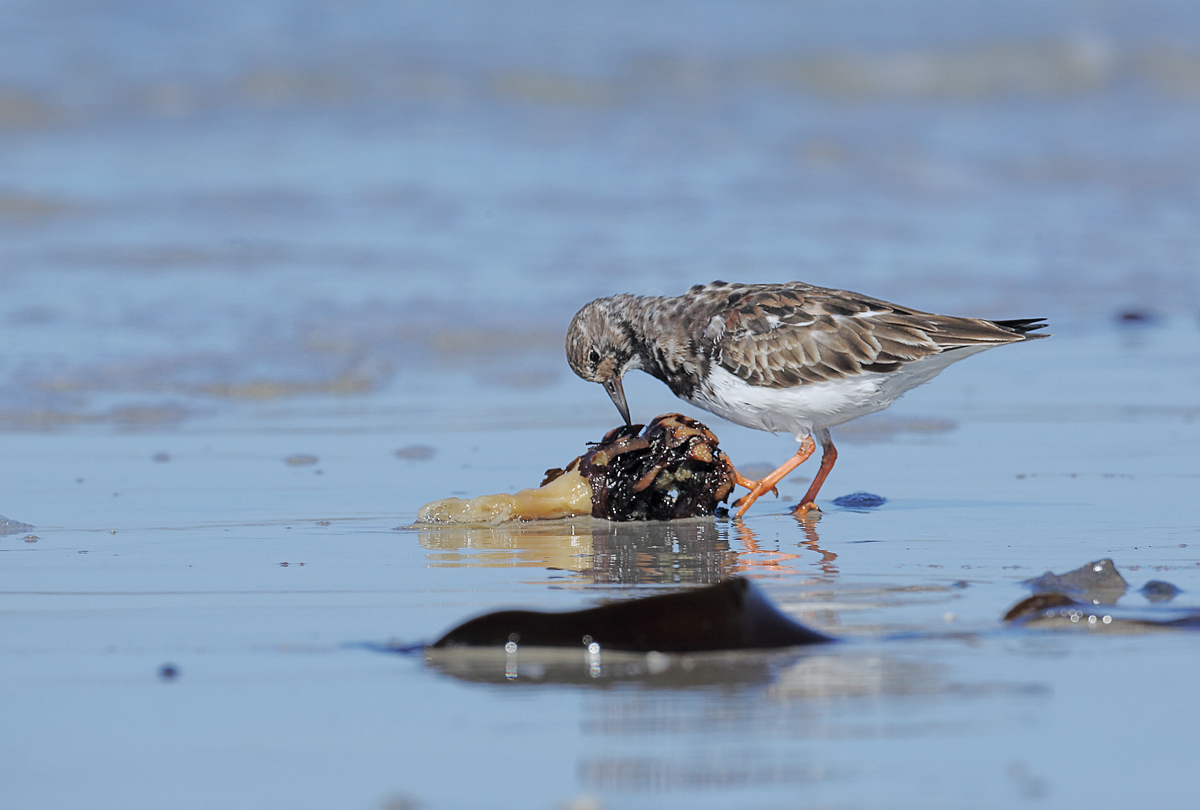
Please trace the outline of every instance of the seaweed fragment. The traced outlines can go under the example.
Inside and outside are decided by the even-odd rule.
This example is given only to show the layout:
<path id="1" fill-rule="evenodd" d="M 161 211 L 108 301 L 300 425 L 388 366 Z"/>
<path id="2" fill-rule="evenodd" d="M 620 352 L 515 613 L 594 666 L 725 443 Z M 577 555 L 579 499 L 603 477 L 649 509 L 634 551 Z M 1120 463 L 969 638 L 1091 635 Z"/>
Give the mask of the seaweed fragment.
<path id="1" fill-rule="evenodd" d="M 687 589 L 674 593 L 637 598 L 570 612 L 507 610 L 490 613 L 471 619 L 448 632 L 428 648 L 485 647 L 503 648 L 509 644 L 538 647 L 567 647 L 603 650 L 665 653 L 780 648 L 825 643 L 834 639 L 803 626 L 781 612 L 746 578 L 733 578 L 711 586 Z"/>
<path id="2" fill-rule="evenodd" d="M 1090 562 L 1078 568 L 1060 575 L 1048 571 L 1038 578 L 1026 580 L 1026 584 L 1037 594 L 1055 593 L 1084 598 L 1099 604 L 1113 604 L 1123 595 L 1128 586 L 1111 559 L 1106 558 Z"/>
<path id="3" fill-rule="evenodd" d="M 35 526 L 0 516 L 0 535 L 16 534 L 33 530 Z"/>
<path id="4" fill-rule="evenodd" d="M 1145 583 L 1140 591 L 1147 600 L 1151 602 L 1162 602 L 1171 600 L 1181 591 L 1178 587 L 1168 582 L 1157 580 L 1152 580 Z"/>
<path id="5" fill-rule="evenodd" d="M 1040 593 L 1024 599 L 1008 611 L 1003 618 L 1004 622 L 1031 629 L 1048 630 L 1085 630 L 1135 633 L 1162 630 L 1200 630 L 1200 612 L 1193 609 L 1172 611 L 1163 613 L 1121 609 L 1106 605 L 1083 603 L 1061 593 Z"/>

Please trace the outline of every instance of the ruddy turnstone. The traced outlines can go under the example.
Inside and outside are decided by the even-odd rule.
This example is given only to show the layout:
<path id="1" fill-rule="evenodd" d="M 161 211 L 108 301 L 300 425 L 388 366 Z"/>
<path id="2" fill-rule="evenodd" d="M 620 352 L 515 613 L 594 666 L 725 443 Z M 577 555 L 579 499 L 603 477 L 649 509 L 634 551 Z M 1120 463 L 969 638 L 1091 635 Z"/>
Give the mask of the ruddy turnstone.
<path id="1" fill-rule="evenodd" d="M 800 443 L 799 451 L 773 473 L 755 482 L 738 475 L 737 480 L 751 491 L 735 503 L 738 517 L 815 451 L 814 437 L 824 447 L 821 463 L 812 484 L 792 514 L 799 516 L 816 507 L 814 499 L 838 457 L 828 429 L 867 414 L 882 410 L 911 389 L 932 379 L 950 364 L 988 348 L 1048 336 L 1029 332 L 1046 326 L 1041 318 L 995 321 L 930 314 L 854 293 L 800 283 L 748 285 L 718 282 L 695 286 L 678 297 L 640 297 L 626 294 L 593 300 L 574 316 L 565 339 L 569 366 L 583 379 L 603 384 L 627 424 L 631 420 L 622 385 L 624 373 L 638 368 L 661 380 L 681 399 L 746 427 L 792 434 Z"/>

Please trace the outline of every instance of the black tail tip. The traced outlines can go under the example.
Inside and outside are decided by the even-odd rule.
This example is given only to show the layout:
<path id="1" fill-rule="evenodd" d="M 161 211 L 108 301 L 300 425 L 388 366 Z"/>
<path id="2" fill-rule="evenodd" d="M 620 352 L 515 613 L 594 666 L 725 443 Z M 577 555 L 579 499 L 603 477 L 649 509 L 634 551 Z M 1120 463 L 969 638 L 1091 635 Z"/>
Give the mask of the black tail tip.
<path id="1" fill-rule="evenodd" d="M 1023 335 L 1047 327 L 1046 318 L 1027 318 L 1023 319 L 1004 320 L 994 321 L 995 324 Z M 1044 334 L 1036 334 L 1029 337 L 1047 337 L 1050 335 Z"/>

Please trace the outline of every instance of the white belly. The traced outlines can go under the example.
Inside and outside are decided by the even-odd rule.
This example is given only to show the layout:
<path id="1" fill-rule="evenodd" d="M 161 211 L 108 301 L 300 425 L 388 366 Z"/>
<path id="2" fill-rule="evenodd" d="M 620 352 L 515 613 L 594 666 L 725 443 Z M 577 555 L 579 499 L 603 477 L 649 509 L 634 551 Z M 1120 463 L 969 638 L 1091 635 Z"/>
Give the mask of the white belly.
<path id="1" fill-rule="evenodd" d="M 774 432 L 787 432 L 801 440 L 816 430 L 833 427 L 887 407 L 909 390 L 932 379 L 950 364 L 991 346 L 965 348 L 939 354 L 902 366 L 899 371 L 890 373 L 866 373 L 837 380 L 779 389 L 750 385 L 719 366 L 713 366 L 706 384 L 700 387 L 690 402 L 739 425 Z"/>

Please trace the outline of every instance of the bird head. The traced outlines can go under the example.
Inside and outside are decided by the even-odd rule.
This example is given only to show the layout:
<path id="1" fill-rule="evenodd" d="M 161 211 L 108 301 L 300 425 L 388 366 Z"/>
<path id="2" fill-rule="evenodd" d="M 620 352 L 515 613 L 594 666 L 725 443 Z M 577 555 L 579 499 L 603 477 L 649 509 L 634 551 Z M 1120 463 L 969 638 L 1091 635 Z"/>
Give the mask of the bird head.
<path id="1" fill-rule="evenodd" d="M 633 331 L 628 321 L 617 314 L 613 298 L 596 300 L 584 306 L 574 317 L 567 332 L 566 351 L 568 362 L 574 372 L 585 380 L 602 384 L 627 424 L 631 423 L 629 411 L 623 390 L 622 377 L 628 370 L 641 367 L 640 359 L 633 345 Z"/>

